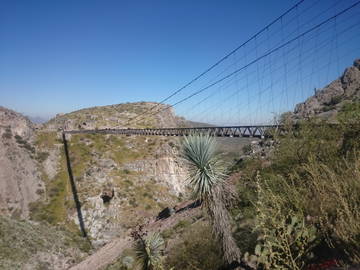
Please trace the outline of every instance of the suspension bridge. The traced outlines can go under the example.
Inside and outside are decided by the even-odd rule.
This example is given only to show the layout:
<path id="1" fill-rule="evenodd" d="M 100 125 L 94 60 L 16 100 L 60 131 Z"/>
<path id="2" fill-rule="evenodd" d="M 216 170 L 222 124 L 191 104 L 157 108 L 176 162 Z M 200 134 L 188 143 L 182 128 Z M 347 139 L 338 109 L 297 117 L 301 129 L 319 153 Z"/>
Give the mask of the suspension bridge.
<path id="1" fill-rule="evenodd" d="M 130 128 L 90 130 L 65 130 L 65 134 L 97 133 L 104 134 L 179 136 L 197 132 L 226 137 L 263 137 L 271 130 L 279 128 L 273 120 L 284 112 L 293 111 L 295 105 L 302 102 L 341 75 L 344 69 L 360 56 L 360 1 L 350 0 L 343 1 L 339 0 L 322 1 L 318 0 L 301 0 L 280 15 L 234 49 L 177 89 L 168 92 L 168 96 L 163 99 L 143 112 L 129 119 L 126 126 Z M 150 128 L 140 128 L 136 126 L 150 116 L 157 120 L 162 114 L 174 111 L 178 115 L 195 122 L 211 124 L 211 126 L 178 128 L 174 127 Z"/>
<path id="2" fill-rule="evenodd" d="M 340 76 L 345 68 L 351 65 L 355 59 L 360 57 L 360 1 L 352 0 L 300 0 L 241 44 L 187 82 L 173 91 L 168 91 L 168 95 L 149 108 L 128 119 L 126 124 L 121 128 L 62 130 L 68 171 L 82 234 L 86 235 L 80 204 L 72 172 L 70 159 L 67 145 L 66 134 L 102 134 L 172 136 L 185 136 L 195 133 L 205 133 L 220 137 L 266 137 L 274 131 L 282 128 L 274 119 L 284 113 L 294 110 L 296 104 L 302 103 L 310 96 L 318 94 L 319 90 Z M 189 120 L 190 126 L 182 128 L 165 126 L 153 128 L 140 128 L 146 119 L 152 118 L 159 124 L 166 114 L 172 115 L 174 111 L 176 115 Z M 191 123 L 207 123 L 203 126 L 191 126 Z"/>
<path id="3" fill-rule="evenodd" d="M 133 135 L 142 135 L 149 136 L 153 135 L 164 136 L 187 136 L 193 134 L 208 134 L 212 136 L 223 137 L 264 137 L 268 134 L 270 135 L 271 131 L 281 128 L 281 125 L 259 125 L 255 126 L 227 126 L 205 127 L 183 128 L 158 128 L 150 129 L 152 128 L 140 129 L 114 129 L 82 130 L 78 130 L 64 131 L 65 134 L 110 134 Z"/>

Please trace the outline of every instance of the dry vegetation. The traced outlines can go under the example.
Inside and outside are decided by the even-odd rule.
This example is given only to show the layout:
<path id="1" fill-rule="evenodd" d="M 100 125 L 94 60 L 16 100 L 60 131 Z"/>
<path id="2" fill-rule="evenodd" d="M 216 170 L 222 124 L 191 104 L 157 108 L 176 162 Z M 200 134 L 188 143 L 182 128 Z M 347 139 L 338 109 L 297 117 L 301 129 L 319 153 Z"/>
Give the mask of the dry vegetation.
<path id="1" fill-rule="evenodd" d="M 331 261 L 335 262 L 339 265 L 353 265 L 359 264 L 360 226 L 360 201 L 359 144 L 357 139 L 360 131 L 360 104 L 352 104 L 345 107 L 339 115 L 339 125 L 331 126 L 316 119 L 304 122 L 295 130 L 290 127 L 286 135 L 279 136 L 277 140 L 279 144 L 274 154 L 269 161 L 254 158 L 243 163 L 240 168 L 241 176 L 238 183 L 240 198 L 238 209 L 235 213 L 241 213 L 236 217 L 239 221 L 238 234 L 244 237 L 247 230 L 240 225 L 248 223 L 255 225 L 256 240 L 239 239 L 239 247 L 242 241 L 252 243 L 242 248 L 246 255 L 246 261 L 260 269 L 306 269 L 311 265 L 319 265 L 324 262 Z"/>
<path id="2" fill-rule="evenodd" d="M 87 241 L 76 235 L 44 224 L 34 224 L 24 221 L 20 221 L 4 217 L 0 217 L 0 269 L 24 269 L 25 264 L 30 269 L 63 269 L 63 267 L 69 266 L 79 261 L 85 257 L 89 251 L 90 247 Z"/>
<path id="3" fill-rule="evenodd" d="M 308 269 L 330 261 L 340 265 L 347 266 L 360 264 L 359 248 L 360 244 L 360 149 L 360 104 L 354 103 L 344 107 L 338 116 L 339 124 L 333 127 L 317 119 L 304 121 L 295 129 L 289 125 L 286 133 L 275 137 L 276 148 L 269 158 L 254 156 L 237 163 L 231 170 L 232 178 L 237 190 L 237 198 L 236 205 L 222 204 L 231 213 L 230 230 L 242 255 L 243 262 L 255 269 Z M 97 174 L 97 168 L 106 173 L 104 179 L 111 179 L 111 186 L 117 190 L 117 208 L 119 215 L 107 221 L 121 224 L 122 228 L 128 229 L 154 216 L 166 206 L 175 204 L 179 198 L 171 194 L 170 190 L 156 179 L 147 177 L 142 170 L 137 169 L 138 161 L 146 162 L 149 158 L 158 158 L 159 150 L 164 146 L 179 149 L 178 142 L 158 137 L 132 137 L 108 135 L 73 135 L 69 141 L 69 147 L 73 171 L 84 210 L 91 210 L 94 206 L 88 198 L 97 198 L 103 189 L 108 186 L 109 181 L 102 181 L 101 174 Z M 208 224 L 213 224 L 215 216 L 208 216 L 204 210 L 204 218 L 197 218 L 181 220 L 164 230 L 161 235 L 165 242 L 162 260 L 164 269 L 219 269 L 225 265 L 222 245 L 212 236 L 217 235 Z M 46 188 L 41 200 L 32 204 L 32 219 L 62 226 L 73 232 L 79 231 L 71 218 L 75 211 L 65 163 L 65 157 L 61 154 L 56 175 L 50 180 L 42 165 L 59 143 L 55 132 L 38 133 L 36 157 L 39 162 Z M 130 250 L 126 250 L 115 264 L 111 265 L 108 269 L 133 269 L 135 254 Z M 76 237 L 71 236 L 75 245 L 80 246 L 84 243 Z M 26 261 L 30 254 L 21 255 L 21 260 Z M 228 161 L 236 156 L 227 156 Z M 18 137 L 18 143 L 23 145 L 22 141 Z M 50 233 L 46 239 L 53 237 Z"/>

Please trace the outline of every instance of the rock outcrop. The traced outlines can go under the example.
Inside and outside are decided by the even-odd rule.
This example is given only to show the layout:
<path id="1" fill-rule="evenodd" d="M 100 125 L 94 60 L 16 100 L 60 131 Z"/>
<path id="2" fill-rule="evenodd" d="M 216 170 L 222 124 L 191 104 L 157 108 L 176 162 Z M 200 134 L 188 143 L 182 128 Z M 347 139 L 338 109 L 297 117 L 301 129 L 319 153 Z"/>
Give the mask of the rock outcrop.
<path id="1" fill-rule="evenodd" d="M 342 106 L 348 102 L 360 101 L 360 58 L 354 61 L 353 65 L 345 70 L 342 76 L 325 87 L 323 89 L 317 90 L 315 95 L 310 97 L 304 102 L 299 104 L 295 107 L 294 114 L 294 119 L 304 119 L 316 115 L 331 120 L 336 116 L 336 113 L 340 110 Z"/>
<path id="2" fill-rule="evenodd" d="M 39 198 L 39 194 L 43 191 L 43 186 L 37 166 L 36 155 L 36 151 L 33 144 L 34 134 L 34 128 L 31 122 L 26 118 L 20 114 L 2 107 L 0 107 L 0 213 L 7 214 L 24 218 L 28 218 L 29 214 L 29 204 Z"/>
<path id="3" fill-rule="evenodd" d="M 85 139 L 82 135 L 73 135 L 69 141 L 71 158 L 75 157 L 73 164 L 74 175 L 83 209 L 84 224 L 95 247 L 100 247 L 113 239 L 123 234 L 130 228 L 145 219 L 153 216 L 165 206 L 175 204 L 179 195 L 185 191 L 186 172 L 177 158 L 176 142 L 170 143 L 174 138 L 135 136 L 117 136 L 96 134 Z M 78 151 L 88 152 L 81 162 L 77 157 Z M 78 223 L 77 214 L 69 212 L 73 222 Z M 102 139 L 104 144 L 100 145 Z"/>

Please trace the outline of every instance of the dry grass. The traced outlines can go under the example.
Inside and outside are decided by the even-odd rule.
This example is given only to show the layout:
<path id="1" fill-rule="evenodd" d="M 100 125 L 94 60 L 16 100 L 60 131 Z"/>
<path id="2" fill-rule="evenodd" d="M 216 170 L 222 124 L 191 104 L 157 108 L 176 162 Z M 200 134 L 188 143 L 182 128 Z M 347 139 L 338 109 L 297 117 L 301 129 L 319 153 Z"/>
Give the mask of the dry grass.
<path id="1" fill-rule="evenodd" d="M 311 189 L 315 195 L 313 198 L 308 198 L 313 204 L 317 206 L 317 210 L 314 214 L 314 219 L 318 219 L 323 232 L 326 236 L 331 246 L 335 248 L 340 247 L 345 251 L 348 256 L 348 260 L 354 263 L 360 263 L 360 195 L 360 159 L 356 156 L 354 160 L 343 160 L 338 162 L 334 167 L 330 167 L 326 164 L 311 162 L 305 168 L 308 175 Z"/>

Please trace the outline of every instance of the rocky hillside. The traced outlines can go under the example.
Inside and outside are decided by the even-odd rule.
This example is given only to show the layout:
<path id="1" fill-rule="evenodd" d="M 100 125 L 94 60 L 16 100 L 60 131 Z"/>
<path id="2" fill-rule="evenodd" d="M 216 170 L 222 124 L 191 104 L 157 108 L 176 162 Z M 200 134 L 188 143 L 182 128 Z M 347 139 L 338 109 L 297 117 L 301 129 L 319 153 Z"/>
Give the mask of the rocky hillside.
<path id="1" fill-rule="evenodd" d="M 360 100 L 360 58 L 354 61 L 353 65 L 345 70 L 342 76 L 322 89 L 317 90 L 315 95 L 310 97 L 304 102 L 297 105 L 294 111 L 294 115 L 295 119 L 304 119 L 316 115 L 329 120 L 333 120 L 340 109 L 347 103 L 355 102 Z"/>
<path id="2" fill-rule="evenodd" d="M 2 229 L 11 235 L 24 234 L 25 239 L 18 239 L 23 243 L 27 243 L 29 234 L 36 242 L 29 253 L 23 245 L 16 246 L 15 254 L 22 254 L 20 258 L 13 258 L 19 263 L 13 264 L 5 257 L 0 257 L 0 264 L 4 269 L 21 268 L 33 269 L 47 264 L 49 260 L 54 261 L 54 269 L 61 269 L 73 264 L 84 255 L 80 249 L 85 244 L 74 235 L 79 234 L 79 219 L 68 174 L 61 129 L 127 128 L 128 120 L 142 114 L 157 104 L 141 102 L 90 108 L 57 116 L 45 124 L 35 127 L 28 119 L 13 111 L 1 108 L 1 116 L 0 143 L 5 146 L 0 148 L 0 200 L 2 213 L 16 219 L 2 218 Z M 174 206 L 184 199 L 184 194 L 188 194 L 185 187 L 187 173 L 178 157 L 179 139 L 174 137 L 109 135 L 97 134 L 67 135 L 70 161 L 81 209 L 85 229 L 92 247 L 96 249 L 116 239 L 122 239 L 136 225 L 152 220 L 165 208 Z M 167 110 L 155 117 L 148 115 L 132 127 L 165 127 L 188 126 L 189 122 L 175 116 L 171 110 Z M 73 254 L 66 247 L 68 240 L 56 242 L 56 252 L 50 249 L 46 253 L 47 245 L 56 237 L 60 239 L 74 239 Z M 12 250 L 11 243 L 7 237 L 0 245 L 3 250 Z M 236 152 L 240 146 L 235 149 L 232 144 L 231 149 Z M 235 153 L 228 156 L 231 161 Z M 227 143 L 220 143 L 225 147 Z M 21 221 L 17 217 L 26 219 Z"/>
<path id="3" fill-rule="evenodd" d="M 115 237 L 124 233 L 133 226 L 149 217 L 153 217 L 166 206 L 176 204 L 184 192 L 186 173 L 177 158 L 178 152 L 177 139 L 165 137 L 126 136 L 120 135 L 80 134 L 78 135 L 67 135 L 71 164 L 80 202 L 86 230 L 94 246 L 98 247 L 108 242 Z M 71 230 L 78 230 L 78 217 L 72 195 L 59 128 L 68 129 L 125 128 L 128 120 L 141 114 L 157 104 L 141 102 L 90 108 L 58 116 L 48 122 L 37 133 L 35 145 L 39 152 L 46 153 L 38 168 L 47 189 L 39 200 L 31 205 L 33 220 L 44 220 L 53 224 L 61 224 Z M 146 116 L 145 120 L 139 122 L 136 127 L 151 127 L 176 126 L 183 121 L 169 110 L 163 112 L 157 117 Z"/>
<path id="4" fill-rule="evenodd" d="M 39 171 L 37 168 L 37 160 L 41 158 L 41 153 L 38 152 L 33 145 L 35 138 L 34 127 L 30 121 L 20 114 L 2 107 L 0 107 L 0 197 L 0 213 L 18 217 L 27 218 L 29 215 L 29 203 L 34 202 L 44 190 Z"/>
<path id="5" fill-rule="evenodd" d="M 61 129 L 125 128 L 128 120 L 142 114 L 157 104 L 141 102 L 132 104 L 122 104 L 84 109 L 67 114 L 59 115 L 43 125 L 35 126 L 25 117 L 19 113 L 0 107 L 0 207 L 2 215 L 0 221 L 1 231 L 0 251 L 5 256 L 0 256 L 0 269 L 20 269 L 64 269 L 78 261 L 85 253 L 80 250 L 84 245 L 83 240 L 76 240 L 79 233 L 79 221 L 69 178 L 61 133 Z M 182 197 L 185 190 L 186 171 L 178 160 L 178 142 L 176 138 L 90 134 L 80 135 L 67 136 L 71 166 L 79 200 L 85 229 L 92 247 L 97 248 L 126 233 L 135 225 L 155 216 L 165 207 L 175 205 Z M 167 110 L 155 117 L 149 115 L 131 127 L 144 127 L 183 126 L 185 121 L 173 114 L 172 110 Z M 10 239 L 17 239 L 18 245 L 12 245 Z M 34 242 L 29 244 L 31 238 Z"/>
<path id="6" fill-rule="evenodd" d="M 44 125 L 46 129 L 56 130 L 61 128 L 65 130 L 78 129 L 88 129 L 123 128 L 138 128 L 173 127 L 177 127 L 185 120 L 175 116 L 171 107 L 166 110 L 166 105 L 150 102 L 138 102 L 136 103 L 129 103 L 95 107 L 83 109 L 66 114 L 59 114 Z M 155 116 L 148 112 L 151 108 L 153 112 L 160 111 Z M 136 121 L 132 121 L 129 126 L 128 121 L 138 116 L 142 116 L 136 119 Z"/>
<path id="7" fill-rule="evenodd" d="M 79 261 L 88 255 L 90 247 L 86 240 L 78 236 L 65 231 L 42 224 L 35 224 L 27 221 L 8 218 L 4 216 L 0 216 L 0 269 L 56 269 L 60 270 L 65 269 Z"/>

